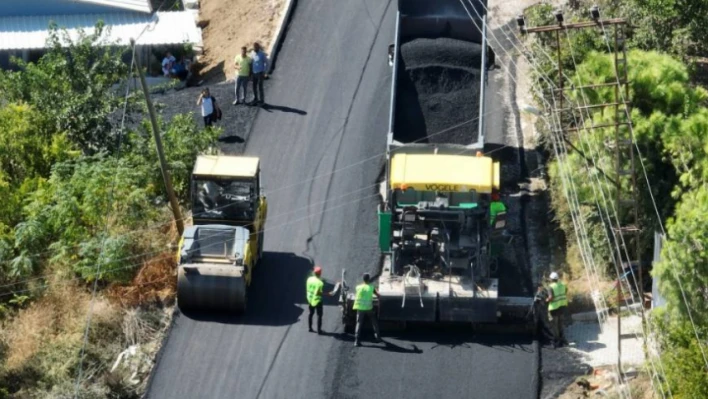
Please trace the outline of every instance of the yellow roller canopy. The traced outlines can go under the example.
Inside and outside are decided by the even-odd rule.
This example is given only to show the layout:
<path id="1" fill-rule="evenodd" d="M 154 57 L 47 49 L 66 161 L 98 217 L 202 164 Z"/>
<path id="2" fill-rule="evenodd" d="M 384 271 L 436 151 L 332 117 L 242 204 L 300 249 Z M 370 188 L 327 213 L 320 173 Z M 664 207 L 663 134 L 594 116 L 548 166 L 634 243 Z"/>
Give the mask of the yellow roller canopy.
<path id="1" fill-rule="evenodd" d="M 499 162 L 494 162 L 490 157 L 461 155 L 417 154 L 395 154 L 391 160 L 390 169 L 390 184 L 393 189 L 405 189 L 410 188 L 420 191 L 466 192 L 473 190 L 479 193 L 490 193 L 494 189 L 498 189 L 500 182 L 500 171 Z"/>
<path id="2" fill-rule="evenodd" d="M 192 175 L 199 176 L 232 177 L 253 177 L 257 174 L 259 166 L 259 158 L 255 157 L 217 155 L 216 155 L 198 155 Z"/>

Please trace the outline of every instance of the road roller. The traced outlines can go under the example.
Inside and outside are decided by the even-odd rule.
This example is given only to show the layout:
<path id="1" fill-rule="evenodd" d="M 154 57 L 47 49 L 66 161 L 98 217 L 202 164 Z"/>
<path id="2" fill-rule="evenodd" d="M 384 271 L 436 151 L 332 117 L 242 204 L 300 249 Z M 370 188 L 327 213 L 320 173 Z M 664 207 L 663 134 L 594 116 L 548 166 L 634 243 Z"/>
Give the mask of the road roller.
<path id="1" fill-rule="evenodd" d="M 262 191 L 259 158 L 255 157 L 216 155 L 199 155 L 196 161 L 191 178 L 190 187 L 193 225 L 186 227 L 178 247 L 178 267 L 177 304 L 181 310 L 198 310 L 221 311 L 240 313 L 245 311 L 247 302 L 247 289 L 251 282 L 254 269 L 262 257 L 264 229 L 267 211 L 267 201 Z"/>

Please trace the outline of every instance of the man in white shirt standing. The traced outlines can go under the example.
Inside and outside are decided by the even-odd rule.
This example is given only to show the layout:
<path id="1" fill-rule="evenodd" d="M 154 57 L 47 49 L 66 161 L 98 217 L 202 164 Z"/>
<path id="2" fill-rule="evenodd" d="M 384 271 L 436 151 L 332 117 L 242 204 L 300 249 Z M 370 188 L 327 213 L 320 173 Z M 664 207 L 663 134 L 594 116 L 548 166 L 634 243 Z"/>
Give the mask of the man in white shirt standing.
<path id="1" fill-rule="evenodd" d="M 201 114 L 204 121 L 205 127 L 210 127 L 217 119 L 216 115 L 220 110 L 217 104 L 215 99 L 211 96 L 208 87 L 202 90 L 199 99 L 198 97 L 197 105 L 201 106 Z"/>

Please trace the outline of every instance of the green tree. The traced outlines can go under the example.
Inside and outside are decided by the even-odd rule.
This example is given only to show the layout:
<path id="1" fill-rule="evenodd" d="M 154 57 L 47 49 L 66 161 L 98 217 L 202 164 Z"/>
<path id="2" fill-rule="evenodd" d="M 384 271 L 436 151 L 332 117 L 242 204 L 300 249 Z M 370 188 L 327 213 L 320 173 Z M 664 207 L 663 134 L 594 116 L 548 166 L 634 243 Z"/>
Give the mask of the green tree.
<path id="1" fill-rule="evenodd" d="M 134 271 L 124 266 L 142 260 L 134 254 L 153 251 L 159 242 L 152 243 L 142 234 L 132 234 L 134 230 L 144 229 L 149 222 L 159 220 L 163 214 L 164 186 L 151 132 L 147 131 L 149 124 L 145 123 L 142 129 L 128 134 L 124 141 L 124 156 L 120 159 L 103 153 L 53 164 L 49 179 L 39 182 L 34 192 L 29 193 L 22 211 L 23 220 L 14 228 L 12 259 L 8 275 L 18 278 L 34 274 L 47 267 L 59 270 L 69 270 L 88 280 L 93 279 L 96 264 L 100 262 L 105 273 L 98 277 L 112 280 L 128 278 Z M 188 201 L 189 179 L 197 154 L 211 152 L 220 133 L 219 129 L 199 129 L 192 115 L 178 115 L 168 123 L 160 121 L 164 146 L 177 194 L 183 203 Z M 49 248 L 50 252 L 46 258 L 37 255 Z"/>
<path id="2" fill-rule="evenodd" d="M 0 108 L 0 191 L 4 200 L 0 207 L 0 223 L 11 226 L 18 222 L 20 205 L 23 197 L 19 194 L 26 194 L 31 187 L 22 187 L 29 185 L 33 187 L 35 178 L 47 177 L 53 163 L 79 156 L 65 134 L 54 134 L 33 123 L 36 115 L 32 107 L 26 104 L 16 104 L 10 103 Z M 0 226 L 0 234 L 4 229 Z"/>
<path id="3" fill-rule="evenodd" d="M 102 155 L 97 155 L 73 161 L 59 163 L 55 165 L 47 182 L 31 195 L 29 204 L 24 209 L 26 216 L 24 221 L 17 225 L 15 235 L 15 246 L 19 254 L 16 259 L 19 270 L 15 271 L 16 275 L 30 274 L 46 263 L 69 269 L 90 280 L 96 264 L 102 263 L 104 270 L 117 269 L 126 263 L 119 260 L 129 256 L 133 250 L 139 249 L 138 242 L 124 235 L 131 230 L 144 226 L 144 222 L 155 219 L 157 209 L 150 205 L 153 194 L 147 187 L 151 172 L 144 168 L 137 168 L 127 162 Z M 110 279 L 130 276 L 130 270 L 122 270 L 122 273 L 105 273 Z M 38 258 L 34 255 L 40 253 L 48 247 L 51 251 L 47 259 Z M 99 259 L 103 245 L 103 257 Z"/>
<path id="4" fill-rule="evenodd" d="M 693 167 L 705 159 L 703 145 L 708 115 L 703 107 L 708 96 L 705 90 L 691 87 L 686 65 L 664 54 L 634 50 L 628 53 L 630 89 L 629 98 L 633 103 L 632 116 L 634 137 L 641 149 L 646 170 L 651 179 L 651 189 L 662 219 L 672 215 L 676 201 L 687 187 L 702 181 L 705 169 Z M 613 206 L 618 189 L 595 168 L 587 168 L 585 158 L 591 158 L 596 166 L 614 179 L 615 155 L 607 145 L 614 142 L 615 129 L 597 128 L 590 133 L 572 137 L 575 146 L 585 154 L 570 151 L 567 160 L 567 167 L 571 172 L 570 179 L 577 188 L 579 201 L 584 208 L 590 231 L 591 243 L 598 257 L 610 266 L 612 248 L 607 245 L 607 239 L 603 227 L 609 213 L 613 226 L 617 223 Z M 597 52 L 589 52 L 573 76 L 575 85 L 610 83 L 616 80 L 612 56 Z M 644 179 L 642 167 L 637 163 L 641 210 L 640 223 L 645 228 L 641 247 L 647 250 L 652 243 L 653 228 L 658 228 L 653 202 Z M 556 214 L 564 231 L 573 235 L 573 227 L 568 208 L 560 205 L 565 200 L 556 163 L 551 163 L 550 169 Z M 582 105 L 586 102 L 590 104 L 611 103 L 616 102 L 614 87 L 597 87 L 570 92 L 573 102 Z M 615 117 L 613 108 L 606 108 L 589 114 L 576 112 L 577 121 L 585 120 L 586 125 L 613 124 Z M 623 192 L 629 192 L 631 183 L 626 177 L 619 179 Z M 627 215 L 620 214 L 620 220 L 625 222 Z M 604 200 L 600 192 L 601 186 L 604 191 Z"/>
<path id="5" fill-rule="evenodd" d="M 633 40 L 640 48 L 647 50 L 657 50 L 679 56 L 705 56 L 708 52 L 708 2 L 701 0 L 633 0 L 626 3 L 622 8 L 623 14 L 631 19 L 636 27 Z"/>
<path id="6" fill-rule="evenodd" d="M 701 325 L 708 325 L 708 297 L 705 292 L 708 285 L 708 189 L 704 184 L 685 193 L 676 209 L 675 216 L 669 219 L 667 226 L 668 239 L 662 249 L 662 259 L 655 267 L 653 273 L 659 280 L 661 292 L 667 300 L 667 306 L 673 314 L 687 321 L 690 309 L 695 322 Z M 680 286 L 677 278 L 681 279 Z"/>
<path id="7" fill-rule="evenodd" d="M 67 32 L 58 30 L 56 25 L 51 26 L 47 53 L 36 63 L 26 63 L 18 59 L 14 59 L 20 70 L 16 72 L 0 72 L 0 90 L 7 101 L 31 104 L 36 111 L 33 126 L 54 133 L 63 133 L 85 153 L 92 154 L 102 151 L 114 151 L 116 147 L 115 113 L 123 108 L 124 91 L 120 88 L 128 75 L 129 67 L 122 58 L 127 49 L 108 42 L 105 38 L 106 29 L 103 22 L 98 22 L 94 32 L 88 35 L 82 32 L 77 40 L 72 42 Z"/>
<path id="8" fill-rule="evenodd" d="M 202 130 L 194 121 L 193 115 L 189 114 L 176 115 L 169 123 L 160 118 L 158 122 L 160 128 L 166 159 L 172 177 L 174 189 L 177 195 L 182 202 L 189 200 L 189 182 L 194 163 L 198 154 L 217 153 L 217 140 L 223 130 L 218 127 Z M 145 119 L 138 130 L 130 132 L 126 145 L 126 151 L 134 164 L 143 164 L 152 170 L 159 171 L 160 166 L 154 143 L 151 124 Z M 162 175 L 156 172 L 151 183 L 162 197 L 166 197 Z"/>
<path id="9" fill-rule="evenodd" d="M 703 398 L 708 397 L 708 378 L 706 378 L 706 367 L 693 324 L 683 318 L 672 317 L 662 309 L 652 311 L 651 319 L 657 330 L 661 331 L 658 341 L 661 348 L 661 359 L 665 374 L 665 381 L 661 387 L 665 393 L 671 392 L 672 397 L 679 399 L 688 398 Z M 695 324 L 699 335 L 705 338 L 708 334 L 705 324 Z M 706 341 L 704 339 L 703 344 L 705 350 Z"/>

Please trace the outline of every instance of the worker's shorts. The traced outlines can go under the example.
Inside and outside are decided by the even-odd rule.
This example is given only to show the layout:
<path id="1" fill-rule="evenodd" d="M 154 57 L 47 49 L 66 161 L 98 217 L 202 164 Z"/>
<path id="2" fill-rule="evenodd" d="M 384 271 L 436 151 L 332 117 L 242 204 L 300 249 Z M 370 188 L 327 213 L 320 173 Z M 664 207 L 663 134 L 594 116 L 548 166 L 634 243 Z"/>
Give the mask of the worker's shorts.
<path id="1" fill-rule="evenodd" d="M 314 307 L 310 305 L 308 305 L 309 309 L 309 314 L 312 315 L 313 315 L 315 311 L 319 317 L 322 317 L 323 313 L 323 303 L 321 302 L 316 306 Z"/>

